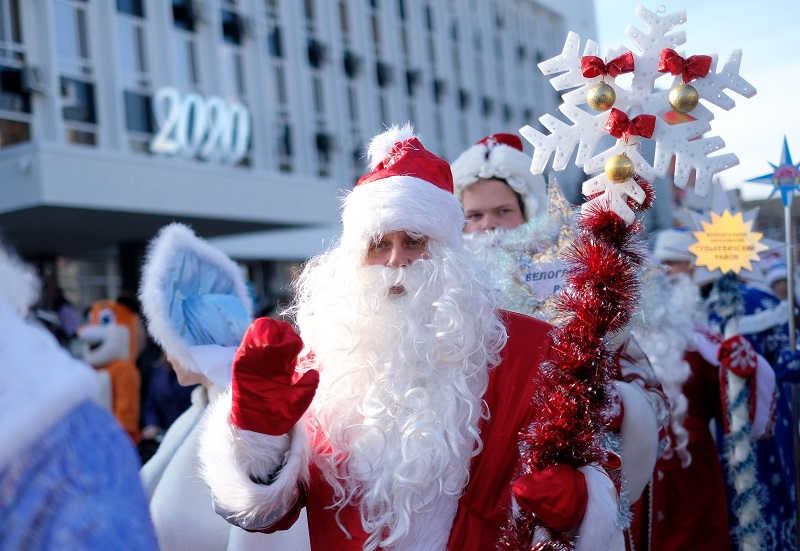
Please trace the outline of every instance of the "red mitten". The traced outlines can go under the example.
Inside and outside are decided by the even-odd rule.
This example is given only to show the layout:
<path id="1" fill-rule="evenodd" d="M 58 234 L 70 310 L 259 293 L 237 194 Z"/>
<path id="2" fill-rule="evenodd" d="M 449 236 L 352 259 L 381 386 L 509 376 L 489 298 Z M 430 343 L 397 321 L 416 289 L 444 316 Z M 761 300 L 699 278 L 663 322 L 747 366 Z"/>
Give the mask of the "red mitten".
<path id="1" fill-rule="evenodd" d="M 518 478 L 513 484 L 512 489 L 518 505 L 535 514 L 549 527 L 562 532 L 568 532 L 576 528 L 582 520 L 588 503 L 588 488 L 583 474 L 570 466 L 563 464 L 556 464 L 548 467 L 538 473 L 526 474 Z"/>
<path id="2" fill-rule="evenodd" d="M 722 342 L 718 351 L 721 368 L 719 374 L 721 396 L 723 407 L 728 407 L 729 401 L 727 394 L 726 370 L 746 380 L 750 387 L 751 396 L 757 396 L 757 378 L 755 377 L 758 363 L 758 358 L 754 349 L 748 340 L 739 334 Z M 755 418 L 757 399 L 750 399 L 749 415 L 751 422 Z M 727 413 L 724 417 L 724 429 L 726 434 L 731 432 Z"/>
<path id="3" fill-rule="evenodd" d="M 282 435 L 288 433 L 309 407 L 319 383 L 319 373 L 311 369 L 301 376 L 295 369 L 298 355 L 303 347 L 302 340 L 290 325 L 282 321 L 264 317 L 257 319 L 250 325 L 236 353 L 233 364 L 232 403 L 230 420 L 238 428 L 269 435 Z"/>
<path id="4" fill-rule="evenodd" d="M 739 376 L 745 378 L 750 378 L 755 373 L 758 361 L 756 353 L 750 342 L 739 334 L 726 340 L 721 344 L 718 352 L 718 356 L 722 366 Z"/>

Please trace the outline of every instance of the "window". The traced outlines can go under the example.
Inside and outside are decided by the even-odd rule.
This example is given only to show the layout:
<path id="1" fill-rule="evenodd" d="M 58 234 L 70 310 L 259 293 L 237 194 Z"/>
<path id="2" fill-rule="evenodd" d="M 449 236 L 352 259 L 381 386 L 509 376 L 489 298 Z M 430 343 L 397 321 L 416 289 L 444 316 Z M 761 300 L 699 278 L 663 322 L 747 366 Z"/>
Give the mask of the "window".
<path id="1" fill-rule="evenodd" d="M 426 28 L 429 31 L 433 31 L 434 26 L 433 21 L 433 14 L 430 6 L 426 5 L 424 8 L 424 12 Z"/>
<path id="2" fill-rule="evenodd" d="M 97 126 L 98 121 L 95 94 L 95 85 L 93 81 L 94 69 L 91 56 L 91 48 L 88 29 L 89 12 L 86 0 L 55 0 L 54 11 L 56 26 L 56 42 L 57 48 L 61 112 L 64 123 L 67 142 L 76 144 L 97 145 Z"/>
<path id="3" fill-rule="evenodd" d="M 30 129 L 30 124 L 25 122 L 0 118 L 0 148 L 2 148 L 19 143 L 27 142 L 31 140 Z"/>
<path id="4" fill-rule="evenodd" d="M 174 27 L 185 31 L 194 32 L 195 28 L 195 15 L 192 6 L 192 0 L 172 0 L 173 21 Z"/>
<path id="5" fill-rule="evenodd" d="M 66 77 L 61 77 L 60 83 L 62 104 L 62 110 L 63 118 L 67 121 L 71 121 L 96 124 L 97 120 L 95 104 L 94 85 L 90 83 L 75 79 Z"/>
<path id="6" fill-rule="evenodd" d="M 329 173 L 329 167 L 334 150 L 335 144 L 332 136 L 323 132 L 317 132 L 315 136 L 315 143 L 318 159 L 318 171 L 320 176 L 327 176 Z"/>
<path id="7" fill-rule="evenodd" d="M 127 18 L 118 18 L 118 43 L 120 55 L 120 69 L 123 75 L 126 80 L 137 80 L 141 78 L 143 73 L 147 73 L 148 69 L 146 50 L 146 42 L 144 38 L 144 31 L 141 25 Z"/>
<path id="8" fill-rule="evenodd" d="M 349 79 L 354 79 L 360 74 L 361 60 L 357 55 L 347 49 L 344 53 L 343 63 L 344 67 L 344 71 L 346 75 Z"/>
<path id="9" fill-rule="evenodd" d="M 435 79 L 433 82 L 433 98 L 435 103 L 439 104 L 444 98 L 446 94 L 446 82 L 442 79 Z"/>
<path id="10" fill-rule="evenodd" d="M 353 86 L 348 86 L 347 89 L 348 104 L 349 114 L 349 118 L 353 121 L 357 121 L 359 116 L 358 107 L 358 103 L 356 91 Z"/>
<path id="11" fill-rule="evenodd" d="M 143 1 L 141 0 L 117 0 L 117 8 L 118 12 L 123 13 L 134 16 L 143 18 L 145 17 Z"/>
<path id="12" fill-rule="evenodd" d="M 198 89 L 200 82 L 199 68 L 197 61 L 196 46 L 194 40 L 179 33 L 174 34 L 174 45 L 175 65 L 176 71 L 175 75 L 176 81 L 176 87 L 181 90 L 189 90 Z"/>
<path id="13" fill-rule="evenodd" d="M 90 56 L 86 15 L 85 9 L 73 3 L 58 1 L 55 5 L 56 41 L 59 60 L 59 67 L 61 72 L 80 73 L 87 74 L 91 73 L 89 63 Z"/>
<path id="14" fill-rule="evenodd" d="M 287 172 L 292 170 L 292 147 L 291 128 L 288 123 L 279 123 L 277 130 L 278 142 L 278 149 L 279 167 L 281 171 Z"/>
<path id="15" fill-rule="evenodd" d="M 123 92 L 124 99 L 126 127 L 128 131 L 151 134 L 154 132 L 152 106 L 152 101 L 150 96 L 128 91 Z"/>
<path id="16" fill-rule="evenodd" d="M 322 83 L 322 79 L 316 74 L 312 76 L 312 88 L 314 105 L 314 109 L 316 113 L 320 114 L 324 113 L 325 106 L 324 101 L 324 95 Z"/>
<path id="17" fill-rule="evenodd" d="M 376 47 L 379 47 L 381 42 L 380 27 L 378 16 L 376 13 L 372 13 L 370 17 L 371 27 L 371 31 L 373 43 Z"/>
<path id="18" fill-rule="evenodd" d="M 31 113 L 31 102 L 30 93 L 25 90 L 23 84 L 23 70 L 9 67 L 0 66 L 0 110 L 21 113 Z"/>
<path id="19" fill-rule="evenodd" d="M 307 42 L 307 52 L 309 65 L 314 68 L 321 68 L 325 61 L 327 56 L 327 49 L 325 45 L 313 38 L 309 38 Z"/>
<path id="20" fill-rule="evenodd" d="M 381 88 L 385 88 L 391 85 L 393 81 L 394 77 L 393 70 L 391 66 L 384 62 L 378 61 L 376 64 L 376 71 L 377 83 Z"/>
<path id="21" fill-rule="evenodd" d="M 284 69 L 281 65 L 274 66 L 274 87 L 275 97 L 279 105 L 286 105 L 288 102 L 288 98 L 285 79 Z"/>
<path id="22" fill-rule="evenodd" d="M 465 111 L 469 109 L 470 101 L 470 95 L 468 91 L 463 88 L 459 88 L 459 106 L 462 111 Z"/>
<path id="23" fill-rule="evenodd" d="M 12 0 L 0 3 L 0 41 L 5 42 L 12 42 L 18 44 L 23 43 L 22 36 L 18 0 Z"/>
<path id="24" fill-rule="evenodd" d="M 221 9 L 221 15 L 223 39 L 226 43 L 236 45 L 241 45 L 243 33 L 243 20 L 237 13 L 226 9 Z"/>
<path id="25" fill-rule="evenodd" d="M 421 79 L 421 74 L 419 70 L 406 70 L 406 76 L 407 94 L 410 98 L 414 96 Z"/>
<path id="26" fill-rule="evenodd" d="M 283 56 L 281 28 L 276 26 L 270 32 L 268 36 L 268 49 L 271 56 L 277 58 L 282 58 Z"/>
<path id="27" fill-rule="evenodd" d="M 339 2 L 338 6 L 339 8 L 338 12 L 339 14 L 339 21 L 341 33 L 345 36 L 349 34 L 349 29 L 347 9 L 347 5 L 343 2 Z"/>
<path id="28" fill-rule="evenodd" d="M 482 104 L 483 116 L 488 117 L 492 115 L 494 111 L 494 103 L 492 99 L 488 97 L 484 96 L 482 99 Z"/>

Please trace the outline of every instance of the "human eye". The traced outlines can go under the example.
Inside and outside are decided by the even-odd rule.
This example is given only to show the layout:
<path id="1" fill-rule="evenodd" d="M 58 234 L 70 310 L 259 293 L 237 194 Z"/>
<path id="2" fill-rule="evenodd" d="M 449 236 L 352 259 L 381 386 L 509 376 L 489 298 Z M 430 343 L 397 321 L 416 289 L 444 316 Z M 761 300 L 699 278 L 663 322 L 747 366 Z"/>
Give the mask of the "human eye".
<path id="1" fill-rule="evenodd" d="M 426 246 L 427 238 L 421 237 L 423 238 L 416 238 L 410 237 L 407 242 L 406 245 L 411 248 L 421 248 Z"/>
<path id="2" fill-rule="evenodd" d="M 475 222 L 479 221 L 481 217 L 481 213 L 468 213 L 466 217 L 469 222 Z"/>

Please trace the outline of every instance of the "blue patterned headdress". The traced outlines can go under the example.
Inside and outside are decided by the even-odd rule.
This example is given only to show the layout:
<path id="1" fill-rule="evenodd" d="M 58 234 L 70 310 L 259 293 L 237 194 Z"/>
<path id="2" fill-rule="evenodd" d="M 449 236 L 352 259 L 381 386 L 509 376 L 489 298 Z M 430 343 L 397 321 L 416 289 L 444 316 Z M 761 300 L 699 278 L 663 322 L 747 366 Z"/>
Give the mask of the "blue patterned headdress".
<path id="1" fill-rule="evenodd" d="M 226 386 L 230 383 L 232 356 L 252 319 L 252 303 L 241 269 L 223 253 L 198 237 L 185 225 L 174 223 L 163 228 L 150 244 L 142 275 L 140 298 L 150 333 L 168 356 L 181 363 L 184 368 L 203 374 L 214 384 Z"/>

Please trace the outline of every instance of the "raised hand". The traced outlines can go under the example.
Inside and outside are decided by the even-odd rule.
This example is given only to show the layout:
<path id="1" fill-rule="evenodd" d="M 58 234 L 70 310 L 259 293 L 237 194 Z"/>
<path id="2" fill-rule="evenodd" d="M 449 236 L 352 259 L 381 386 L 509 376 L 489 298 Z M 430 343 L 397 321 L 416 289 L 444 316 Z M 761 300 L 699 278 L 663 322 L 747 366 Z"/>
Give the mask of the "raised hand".
<path id="1" fill-rule="evenodd" d="M 315 394 L 319 381 L 319 373 L 312 369 L 301 375 L 295 371 L 298 355 L 304 346 L 301 339 L 289 323 L 265 317 L 257 319 L 250 325 L 236 353 L 233 364 L 232 403 L 230 420 L 238 428 L 269 435 L 287 434 L 307 410 Z"/>

